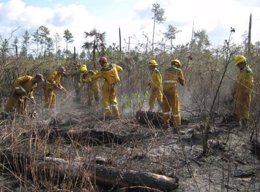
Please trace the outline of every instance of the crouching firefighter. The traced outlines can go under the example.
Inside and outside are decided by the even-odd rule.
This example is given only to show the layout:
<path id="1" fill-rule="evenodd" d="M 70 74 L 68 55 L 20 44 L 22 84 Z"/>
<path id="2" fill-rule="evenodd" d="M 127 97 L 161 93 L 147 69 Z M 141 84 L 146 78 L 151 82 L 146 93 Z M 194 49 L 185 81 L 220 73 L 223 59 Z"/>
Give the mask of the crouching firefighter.
<path id="1" fill-rule="evenodd" d="M 37 84 L 43 81 L 44 81 L 43 75 L 41 74 L 37 74 L 33 77 L 28 75 L 17 78 L 15 82 L 14 87 L 7 101 L 7 103 L 5 107 L 5 111 L 8 113 L 13 112 L 20 114 L 24 114 L 24 116 L 27 112 L 27 110 L 26 101 L 28 100 L 34 104 L 36 104 L 33 93 L 36 88 L 37 88 Z"/>

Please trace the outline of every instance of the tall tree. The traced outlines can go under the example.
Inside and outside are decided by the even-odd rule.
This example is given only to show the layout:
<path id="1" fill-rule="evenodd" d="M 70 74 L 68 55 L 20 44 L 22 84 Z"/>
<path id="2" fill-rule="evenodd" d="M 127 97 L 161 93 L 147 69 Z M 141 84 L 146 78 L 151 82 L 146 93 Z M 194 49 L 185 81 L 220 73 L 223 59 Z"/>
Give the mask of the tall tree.
<path id="1" fill-rule="evenodd" d="M 45 54 L 45 50 L 46 51 L 49 40 L 50 36 L 49 38 L 50 32 L 48 28 L 44 26 L 40 26 L 38 29 L 40 39 L 41 49 L 41 53 Z"/>
<path id="2" fill-rule="evenodd" d="M 2 64 L 5 64 L 6 62 L 6 58 L 9 51 L 8 46 L 9 48 L 9 42 L 6 38 L 2 40 L 0 37 L 1 42 L 0 47 L 0 53 L 2 60 Z"/>
<path id="3" fill-rule="evenodd" d="M 252 22 L 252 14 L 250 14 L 249 20 L 249 24 L 248 39 L 248 44 L 247 47 L 248 45 L 247 51 L 249 55 L 251 51 L 251 45 L 252 47 L 251 42 L 251 36 Z"/>
<path id="4" fill-rule="evenodd" d="M 33 37 L 32 41 L 36 43 L 36 52 L 35 50 L 36 54 L 36 57 L 38 57 L 40 39 L 39 30 L 38 28 L 35 32 L 36 33 L 33 33 L 32 37 Z"/>
<path id="5" fill-rule="evenodd" d="M 193 40 L 191 42 L 191 49 L 195 51 L 201 52 L 202 51 L 210 46 L 210 42 L 207 34 L 205 30 L 201 30 L 194 32 Z"/>
<path id="6" fill-rule="evenodd" d="M 26 30 L 23 36 L 22 46 L 20 55 L 23 56 L 25 56 L 26 57 L 28 53 L 28 48 L 29 44 L 30 36 L 29 32 Z"/>
<path id="7" fill-rule="evenodd" d="M 176 39 L 176 34 L 180 32 L 180 30 L 177 30 L 177 28 L 171 25 L 168 25 L 168 31 L 164 33 L 165 38 L 168 40 L 170 40 L 170 51 L 172 54 L 173 44 L 173 40 Z"/>
<path id="8" fill-rule="evenodd" d="M 164 9 L 160 7 L 160 4 L 156 3 L 155 3 L 151 6 L 153 6 L 152 11 L 154 13 L 153 20 L 153 27 L 152 42 L 152 54 L 154 50 L 154 39 L 155 29 L 155 25 L 156 23 L 159 24 L 166 20 L 167 19 L 163 17 L 164 15 Z"/>
<path id="9" fill-rule="evenodd" d="M 15 55 L 17 58 L 18 54 L 18 44 L 19 42 L 17 37 L 15 37 L 14 42 L 13 40 L 12 46 L 15 51 Z"/>
<path id="10" fill-rule="evenodd" d="M 54 42 L 53 40 L 55 48 L 55 52 L 57 55 L 57 53 L 60 48 L 60 43 L 62 39 L 60 35 L 57 33 L 55 33 L 54 38 Z"/>
<path id="11" fill-rule="evenodd" d="M 98 52 L 102 55 L 104 54 L 105 50 L 105 37 L 106 33 L 105 32 L 101 33 L 99 32 L 95 29 L 94 29 L 89 32 L 85 32 L 85 38 L 88 39 L 81 47 L 89 51 L 92 49 L 92 59 L 94 64 L 94 68 L 96 68 L 96 61 L 95 63 L 96 57 L 96 52 Z"/>
<path id="12" fill-rule="evenodd" d="M 71 32 L 67 29 L 64 31 L 63 39 L 64 37 L 66 44 L 66 56 L 68 53 L 68 44 L 73 42 L 74 41 L 73 38 L 74 38 Z"/>
<path id="13" fill-rule="evenodd" d="M 50 54 L 53 49 L 54 44 L 52 38 L 48 37 L 46 39 L 46 47 L 45 54 L 51 55 Z"/>

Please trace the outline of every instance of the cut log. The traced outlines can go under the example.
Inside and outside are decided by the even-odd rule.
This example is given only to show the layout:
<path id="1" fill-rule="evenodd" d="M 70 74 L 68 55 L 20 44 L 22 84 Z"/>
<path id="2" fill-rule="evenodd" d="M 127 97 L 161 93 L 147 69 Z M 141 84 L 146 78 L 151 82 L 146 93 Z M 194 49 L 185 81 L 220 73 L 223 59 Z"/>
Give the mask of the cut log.
<path id="1" fill-rule="evenodd" d="M 98 131 L 90 129 L 62 129 L 50 128 L 48 129 L 42 129 L 38 130 L 38 133 L 41 138 L 44 138 L 48 139 L 49 143 L 56 141 L 58 137 L 60 137 L 64 138 L 65 142 L 69 144 L 73 142 L 77 142 L 81 144 L 97 145 L 108 144 L 120 144 L 124 141 L 124 136 L 116 134 L 106 131 Z"/>
<path id="2" fill-rule="evenodd" d="M 99 145 L 104 144 L 109 144 L 113 143 L 118 144 L 122 144 L 124 137 L 120 135 L 116 134 L 106 131 L 87 130 L 72 129 L 73 130 L 69 130 L 64 136 L 70 140 L 77 141 L 83 144 Z"/>
<path id="3" fill-rule="evenodd" d="M 136 112 L 136 118 L 139 123 L 144 124 L 153 125 L 161 127 L 160 125 L 163 125 L 163 114 L 160 112 L 144 111 L 143 111 L 140 110 Z M 182 118 L 181 120 L 181 124 L 184 125 L 186 125 L 190 122 L 187 120 Z"/>
<path id="4" fill-rule="evenodd" d="M 162 113 L 149 111 L 140 111 L 140 110 L 136 112 L 136 119 L 137 119 L 139 123 L 143 124 L 154 125 L 162 125 L 163 123 L 163 118 Z"/>
<path id="5" fill-rule="evenodd" d="M 152 173 L 148 172 L 144 172 L 131 170 L 127 170 L 125 171 L 119 170 L 113 167 L 106 167 L 98 165 L 96 167 L 96 181 L 98 185 L 106 185 L 111 186 L 115 185 L 121 187 L 139 187 L 141 186 L 159 190 L 164 191 L 171 191 L 177 188 L 178 188 L 178 178 L 176 177 L 169 177 L 162 175 Z"/>
<path id="6" fill-rule="evenodd" d="M 91 164 L 78 161 L 67 161 L 63 159 L 58 158 L 48 157 L 38 159 L 34 159 L 32 164 L 31 156 L 25 154 L 19 153 L 14 153 L 11 151 L 3 151 L 0 155 L 0 161 L 5 171 L 10 171 L 15 174 L 28 176 L 29 174 L 31 179 L 35 181 L 39 181 L 43 183 L 47 181 L 57 184 L 61 184 L 63 182 L 74 182 L 73 185 L 79 184 L 82 186 L 89 183 L 91 181 L 101 187 L 109 188 L 134 187 L 146 187 L 150 189 L 154 189 L 164 191 L 172 191 L 178 187 L 178 177 L 169 177 L 148 172 L 144 172 L 131 170 L 120 170 L 116 168 L 97 164 Z"/>

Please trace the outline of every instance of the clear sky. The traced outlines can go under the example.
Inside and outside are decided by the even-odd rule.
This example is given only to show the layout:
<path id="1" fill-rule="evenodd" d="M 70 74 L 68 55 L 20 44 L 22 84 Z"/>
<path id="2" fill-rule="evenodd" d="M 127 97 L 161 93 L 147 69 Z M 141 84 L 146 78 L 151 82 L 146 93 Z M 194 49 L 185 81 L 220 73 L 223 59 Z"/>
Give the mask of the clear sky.
<path id="1" fill-rule="evenodd" d="M 74 35 L 74 41 L 71 46 L 81 47 L 84 41 L 84 32 L 88 32 L 95 28 L 101 32 L 106 32 L 106 38 L 107 44 L 118 43 L 118 29 L 121 28 L 123 43 L 125 47 L 130 36 L 132 48 L 137 42 L 145 42 L 144 35 L 148 36 L 151 41 L 152 37 L 153 22 L 152 18 L 152 3 L 159 3 L 165 12 L 166 21 L 162 24 L 156 24 L 155 40 L 160 41 L 163 37 L 163 33 L 167 31 L 168 24 L 172 25 L 181 31 L 176 36 L 176 40 L 173 41 L 174 45 L 185 44 L 190 41 L 193 27 L 195 31 L 201 30 L 205 30 L 209 36 L 209 39 L 213 46 L 223 45 L 224 40 L 228 38 L 230 31 L 230 27 L 234 27 L 236 31 L 233 36 L 233 40 L 239 44 L 243 42 L 243 36 L 248 30 L 248 25 L 250 13 L 252 13 L 252 42 L 260 41 L 260 0 L 0 0 L 0 34 L 2 38 L 9 38 L 12 31 L 16 30 L 12 36 L 21 36 L 27 29 L 30 33 L 34 33 L 37 28 L 42 25 L 48 27 L 52 35 L 59 33 L 62 37 L 64 30 L 68 29 Z"/>

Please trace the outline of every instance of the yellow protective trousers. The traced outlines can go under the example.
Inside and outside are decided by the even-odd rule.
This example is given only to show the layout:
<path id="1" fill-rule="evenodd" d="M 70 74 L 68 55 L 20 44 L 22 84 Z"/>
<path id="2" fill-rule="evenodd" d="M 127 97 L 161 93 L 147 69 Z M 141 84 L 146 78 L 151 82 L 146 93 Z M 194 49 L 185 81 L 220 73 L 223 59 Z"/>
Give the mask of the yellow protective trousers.
<path id="1" fill-rule="evenodd" d="M 163 103 L 162 107 L 163 111 L 163 119 L 165 124 L 171 124 L 171 122 L 174 126 L 178 126 L 181 125 L 181 121 L 180 106 L 179 95 L 178 95 L 176 87 L 174 89 L 173 87 L 169 89 L 165 89 L 164 87 L 163 94 Z"/>
<path id="2" fill-rule="evenodd" d="M 92 105 L 93 97 L 97 103 L 98 100 L 99 102 L 99 87 L 97 83 L 99 82 L 94 82 L 96 81 L 89 83 L 88 82 L 87 89 L 87 94 L 88 98 L 87 100 L 88 106 L 91 106 Z"/>
<path id="3" fill-rule="evenodd" d="M 161 108 L 162 106 L 163 98 L 163 94 L 161 89 L 157 88 L 152 88 L 151 90 L 149 102 L 149 111 L 153 110 L 154 106 L 156 102 L 156 100 Z"/>
<path id="4" fill-rule="evenodd" d="M 45 108 L 55 108 L 56 102 L 57 92 L 56 94 L 56 89 L 54 88 L 50 85 L 46 84 L 44 88 L 45 105 Z"/>
<path id="5" fill-rule="evenodd" d="M 253 73 L 250 67 L 248 66 L 247 66 L 242 70 L 241 70 L 238 76 L 235 84 L 234 95 L 234 112 L 238 119 L 238 120 L 245 119 L 249 119 L 250 111 L 251 95 L 254 84 L 254 80 Z"/>
<path id="6" fill-rule="evenodd" d="M 239 90 L 238 92 L 237 90 L 236 96 L 234 102 L 234 112 L 238 119 L 238 120 L 243 119 L 249 119 L 250 108 L 251 98 L 251 93 L 245 90 Z"/>
<path id="7" fill-rule="evenodd" d="M 119 117 L 119 111 L 117 101 L 116 94 L 115 85 L 111 85 L 106 82 L 108 81 L 105 81 L 103 86 L 102 89 L 102 101 L 104 109 L 104 112 L 105 118 L 111 117 L 109 116 L 114 115 L 115 117 Z"/>

